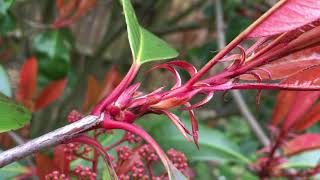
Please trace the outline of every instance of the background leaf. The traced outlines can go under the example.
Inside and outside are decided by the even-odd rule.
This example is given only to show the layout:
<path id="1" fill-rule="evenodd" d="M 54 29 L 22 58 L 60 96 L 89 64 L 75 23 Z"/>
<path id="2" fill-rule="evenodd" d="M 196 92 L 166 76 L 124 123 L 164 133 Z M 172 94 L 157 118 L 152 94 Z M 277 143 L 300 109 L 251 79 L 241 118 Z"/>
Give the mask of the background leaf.
<path id="1" fill-rule="evenodd" d="M 49 78 L 55 80 L 60 79 L 66 76 L 69 70 L 70 62 L 70 51 L 72 47 L 71 42 L 73 41 L 69 31 L 64 29 L 60 30 L 50 30 L 42 33 L 36 36 L 33 41 L 33 47 L 39 64 L 39 68 L 40 72 Z"/>
<path id="2" fill-rule="evenodd" d="M 13 96 L 12 95 L 11 87 L 9 81 L 7 74 L 5 70 L 1 64 L 0 66 L 0 92 L 9 97 Z"/>
<path id="3" fill-rule="evenodd" d="M 35 111 L 36 111 L 45 107 L 57 99 L 61 96 L 65 88 L 67 81 L 66 79 L 62 79 L 64 80 L 53 81 L 46 86 L 42 91 L 35 101 Z"/>
<path id="4" fill-rule="evenodd" d="M 23 106 L 16 103 L 1 93 L 0 94 L 0 133 L 8 131 L 17 129 L 22 127 L 31 120 L 31 113 L 24 107 Z"/>
<path id="5" fill-rule="evenodd" d="M 1 180 L 11 180 L 15 178 L 15 177 L 29 172 L 28 168 L 22 165 L 17 162 L 14 162 L 4 167 L 0 168 L 0 174 Z"/>
<path id="6" fill-rule="evenodd" d="M 312 168 L 318 165 L 320 157 L 320 150 L 311 150 L 313 151 L 308 151 L 301 153 L 298 154 L 288 159 L 288 162 L 281 165 L 282 168 Z"/>
<path id="7" fill-rule="evenodd" d="M 146 62 L 157 60 L 170 59 L 178 56 L 178 52 L 169 46 L 167 43 L 143 28 L 139 24 L 130 0 L 122 0 L 122 4 L 125 16 L 127 26 L 129 42 L 134 59 L 134 63 L 142 64 Z"/>
<path id="8" fill-rule="evenodd" d="M 143 126 L 148 129 L 151 135 L 164 149 L 168 149 L 173 148 L 180 151 L 184 152 L 188 158 L 188 160 L 195 161 L 207 161 L 211 160 L 221 162 L 219 163 L 234 162 L 248 163 L 250 161 L 241 154 L 238 145 L 234 144 L 226 137 L 220 132 L 200 125 L 199 130 L 199 142 L 200 150 L 198 150 L 194 144 L 185 140 L 185 139 L 176 129 L 170 122 L 170 121 L 163 116 L 150 116 L 141 122 Z M 186 123 L 187 127 L 191 127 L 189 123 Z"/>
<path id="9" fill-rule="evenodd" d="M 21 103 L 25 106 L 30 109 L 33 109 L 33 98 L 36 93 L 37 82 L 38 70 L 38 65 L 36 60 L 35 57 L 31 57 L 33 58 L 28 59 L 23 65 L 20 72 L 20 79 L 18 89 L 16 95 L 16 100 Z"/>

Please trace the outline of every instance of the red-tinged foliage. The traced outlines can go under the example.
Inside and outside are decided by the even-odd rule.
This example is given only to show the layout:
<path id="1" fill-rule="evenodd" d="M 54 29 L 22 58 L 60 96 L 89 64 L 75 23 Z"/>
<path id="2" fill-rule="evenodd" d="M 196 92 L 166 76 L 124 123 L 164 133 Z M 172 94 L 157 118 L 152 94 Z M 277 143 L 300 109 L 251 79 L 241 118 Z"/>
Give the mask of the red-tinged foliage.
<path id="1" fill-rule="evenodd" d="M 262 66 L 259 69 L 252 71 L 257 74 L 261 77 L 262 80 L 268 80 L 270 79 L 269 74 L 270 73 L 272 80 L 274 80 L 286 78 L 302 70 L 315 65 L 319 65 L 320 63 L 320 45 L 319 45 L 312 47 L 298 51 L 282 58 L 273 61 L 267 64 Z M 242 75 L 240 78 L 244 80 L 255 80 L 257 79 L 250 75 Z M 269 72 L 268 74 L 267 71 Z"/>
<path id="2" fill-rule="evenodd" d="M 105 74 L 104 83 L 104 87 L 100 95 L 99 100 L 103 99 L 105 97 L 109 94 L 110 94 L 113 89 L 121 82 L 122 78 L 120 74 L 115 66 L 112 66 L 110 70 Z"/>
<path id="3" fill-rule="evenodd" d="M 101 83 L 94 77 L 90 75 L 88 78 L 88 82 L 86 94 L 84 101 L 83 108 L 83 112 L 87 112 L 92 109 L 94 105 L 95 105 L 105 97 L 118 85 L 121 80 L 120 74 L 114 66 L 112 66 L 110 70 L 106 73 L 104 81 Z"/>
<path id="4" fill-rule="evenodd" d="M 282 127 L 284 131 L 288 130 L 294 126 L 298 121 L 301 118 L 307 113 L 309 109 L 317 100 L 320 95 L 320 91 L 310 92 L 306 92 L 302 91 L 302 92 L 297 93 L 295 100 L 289 110 L 289 112 L 283 123 L 283 127 Z"/>
<path id="5" fill-rule="evenodd" d="M 285 155 L 290 156 L 294 155 L 298 153 L 306 151 L 320 148 L 320 134 L 316 134 L 308 133 L 310 134 L 305 134 L 298 136 L 284 145 L 283 145 L 282 149 L 283 149 Z"/>
<path id="6" fill-rule="evenodd" d="M 31 57 L 24 63 L 20 72 L 20 80 L 18 88 L 16 95 L 16 100 L 21 103 L 25 106 L 30 109 L 33 109 L 33 98 L 36 92 L 37 75 L 38 71 L 38 65 L 35 57 Z"/>
<path id="7" fill-rule="evenodd" d="M 59 12 L 59 16 L 52 25 L 55 28 L 59 28 L 71 25 L 72 24 L 84 15 L 92 8 L 96 5 L 96 0 L 69 0 L 66 2 L 62 0 L 58 0 L 56 1 L 56 5 L 57 7 Z"/>
<path id="8" fill-rule="evenodd" d="M 320 88 L 320 66 L 314 66 L 299 72 L 280 82 L 280 86 L 281 85 L 285 87 L 301 87 L 303 90 L 304 86 L 305 88 L 310 87 Z"/>
<path id="9" fill-rule="evenodd" d="M 66 79 L 64 79 L 60 80 L 54 81 L 48 84 L 42 91 L 35 101 L 35 111 L 39 110 L 39 109 L 43 108 L 51 103 L 61 96 L 66 85 L 67 81 Z"/>
<path id="10" fill-rule="evenodd" d="M 87 112 L 89 110 L 99 101 L 99 97 L 101 93 L 103 86 L 102 88 L 98 81 L 94 76 L 90 75 L 88 77 L 88 81 L 87 90 L 83 106 L 83 112 Z"/>
<path id="11" fill-rule="evenodd" d="M 53 159 L 48 156 L 44 154 L 38 153 L 36 153 L 35 158 L 36 164 L 36 168 L 37 176 L 38 176 L 40 180 L 45 180 L 45 176 L 51 172 L 57 170 L 58 170 L 54 163 Z"/>
<path id="12" fill-rule="evenodd" d="M 63 145 L 59 145 L 54 148 L 54 156 L 53 161 L 58 170 L 64 174 L 68 175 L 69 174 L 71 159 L 70 161 L 67 157 L 66 159 L 67 154 L 65 150 L 65 146 Z"/>
<path id="13" fill-rule="evenodd" d="M 270 10 L 270 14 L 265 20 L 261 22 L 261 24 L 250 33 L 248 37 L 259 37 L 270 36 L 294 30 L 310 23 L 314 21 L 319 19 L 320 15 L 320 1 L 316 0 L 281 0 L 274 8 Z"/>
<path id="14" fill-rule="evenodd" d="M 280 92 L 277 97 L 276 101 L 276 105 L 273 111 L 272 118 L 272 123 L 270 123 L 274 126 L 277 126 L 285 117 L 289 111 L 295 99 L 297 92 L 293 91 L 280 91 Z"/>
<path id="15" fill-rule="evenodd" d="M 304 131 L 304 130 L 309 128 L 319 121 L 320 119 L 320 103 L 316 103 L 304 116 L 304 117 L 299 120 L 295 125 L 293 129 L 296 131 Z"/>

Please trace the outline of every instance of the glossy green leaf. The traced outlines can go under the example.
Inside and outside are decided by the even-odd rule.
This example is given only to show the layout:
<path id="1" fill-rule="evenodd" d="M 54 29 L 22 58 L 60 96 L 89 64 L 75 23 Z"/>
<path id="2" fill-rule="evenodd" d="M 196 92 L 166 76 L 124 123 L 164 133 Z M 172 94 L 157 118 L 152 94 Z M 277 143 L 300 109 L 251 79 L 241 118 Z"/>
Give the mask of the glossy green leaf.
<path id="1" fill-rule="evenodd" d="M 15 2 L 15 0 L 0 0 L 0 12 L 2 15 L 6 15 L 9 9 Z"/>
<path id="2" fill-rule="evenodd" d="M 8 76 L 4 68 L 0 65 L 0 93 L 2 93 L 7 96 L 9 97 L 13 96 L 12 95 L 11 87 L 9 81 Z"/>
<path id="3" fill-rule="evenodd" d="M 26 108 L 10 99 L 1 93 L 0 94 L 0 133 L 8 131 L 17 129 L 22 127 L 27 123 L 29 122 L 31 118 L 31 114 Z"/>
<path id="4" fill-rule="evenodd" d="M 170 47 L 167 43 L 156 36 L 142 27 L 140 26 L 131 3 L 130 0 L 121 0 L 123 7 L 128 32 L 128 36 L 131 49 L 134 59 L 134 63 L 142 64 L 146 62 L 157 60 L 161 60 L 173 58 L 178 56 L 178 52 L 174 49 Z"/>
<path id="5" fill-rule="evenodd" d="M 52 79 L 60 79 L 66 76 L 69 71 L 70 63 L 70 53 L 72 46 L 72 38 L 69 31 L 65 30 L 50 30 L 40 34 L 34 38 L 32 46 L 35 52 L 37 59 L 39 63 L 39 71 L 43 74 Z"/>
<path id="6" fill-rule="evenodd" d="M 213 160 L 222 163 L 231 162 L 248 163 L 251 161 L 243 156 L 240 152 L 239 147 L 235 144 L 222 133 L 216 130 L 211 129 L 204 126 L 199 126 L 199 140 L 200 150 L 197 149 L 195 145 L 191 142 L 186 141 L 185 139 L 168 120 L 162 116 L 151 116 L 147 118 L 149 119 L 142 122 L 144 127 L 148 129 L 152 137 L 165 149 L 175 148 L 177 150 L 184 152 L 187 156 L 189 160 L 200 161 L 206 161 Z M 188 122 L 184 121 L 189 128 L 190 126 Z"/>
<path id="7" fill-rule="evenodd" d="M 306 151 L 302 153 L 296 155 L 289 158 L 287 163 L 282 164 L 281 167 L 284 168 L 312 168 L 316 166 L 319 162 L 320 156 L 320 150 L 314 150 L 310 151 Z"/>

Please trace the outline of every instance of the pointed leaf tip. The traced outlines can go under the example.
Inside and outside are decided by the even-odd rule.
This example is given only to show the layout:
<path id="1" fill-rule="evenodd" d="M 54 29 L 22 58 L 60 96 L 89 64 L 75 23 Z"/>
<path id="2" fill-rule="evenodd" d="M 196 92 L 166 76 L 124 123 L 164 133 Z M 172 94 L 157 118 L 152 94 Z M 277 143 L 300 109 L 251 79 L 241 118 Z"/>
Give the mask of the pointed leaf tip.
<path id="1" fill-rule="evenodd" d="M 178 52 L 174 49 L 169 46 L 166 42 L 156 36 L 139 25 L 139 23 L 130 0 L 121 0 L 124 12 L 126 22 L 127 26 L 129 43 L 131 48 L 132 54 L 134 58 L 134 63 L 141 64 L 148 62 L 157 60 L 161 60 L 173 58 L 178 56 Z"/>

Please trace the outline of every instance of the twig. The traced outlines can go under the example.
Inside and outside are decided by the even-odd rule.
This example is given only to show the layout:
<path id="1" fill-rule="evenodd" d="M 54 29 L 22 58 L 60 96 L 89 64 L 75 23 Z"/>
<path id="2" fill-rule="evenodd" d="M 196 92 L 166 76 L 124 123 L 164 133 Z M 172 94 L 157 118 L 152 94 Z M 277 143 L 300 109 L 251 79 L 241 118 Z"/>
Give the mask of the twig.
<path id="1" fill-rule="evenodd" d="M 96 126 L 104 120 L 96 116 L 89 115 L 74 123 L 70 124 L 51 132 L 41 136 L 26 143 L 5 151 L 0 154 L 0 168 L 13 162 L 32 154 L 33 153 L 42 149 L 58 144 L 75 137 L 88 130 Z"/>
<path id="2" fill-rule="evenodd" d="M 14 132 L 8 132 L 8 134 L 13 141 L 18 145 L 21 145 L 25 143 L 25 140 L 17 134 Z M 27 162 L 28 166 L 33 167 L 35 167 L 35 165 L 30 157 L 26 157 L 25 160 L 26 158 L 26 164 Z"/>
<path id="3" fill-rule="evenodd" d="M 265 146 L 269 145 L 270 142 L 268 138 L 259 124 L 249 109 L 249 108 L 242 96 L 241 92 L 237 90 L 235 90 L 231 92 L 234 99 L 242 115 L 245 119 L 247 122 L 249 126 L 256 136 L 261 143 Z M 215 2 L 216 21 L 216 25 L 218 40 L 218 45 L 219 49 L 222 49 L 226 44 L 224 28 L 224 23 L 222 9 L 222 5 L 220 0 L 214 0 Z"/>

